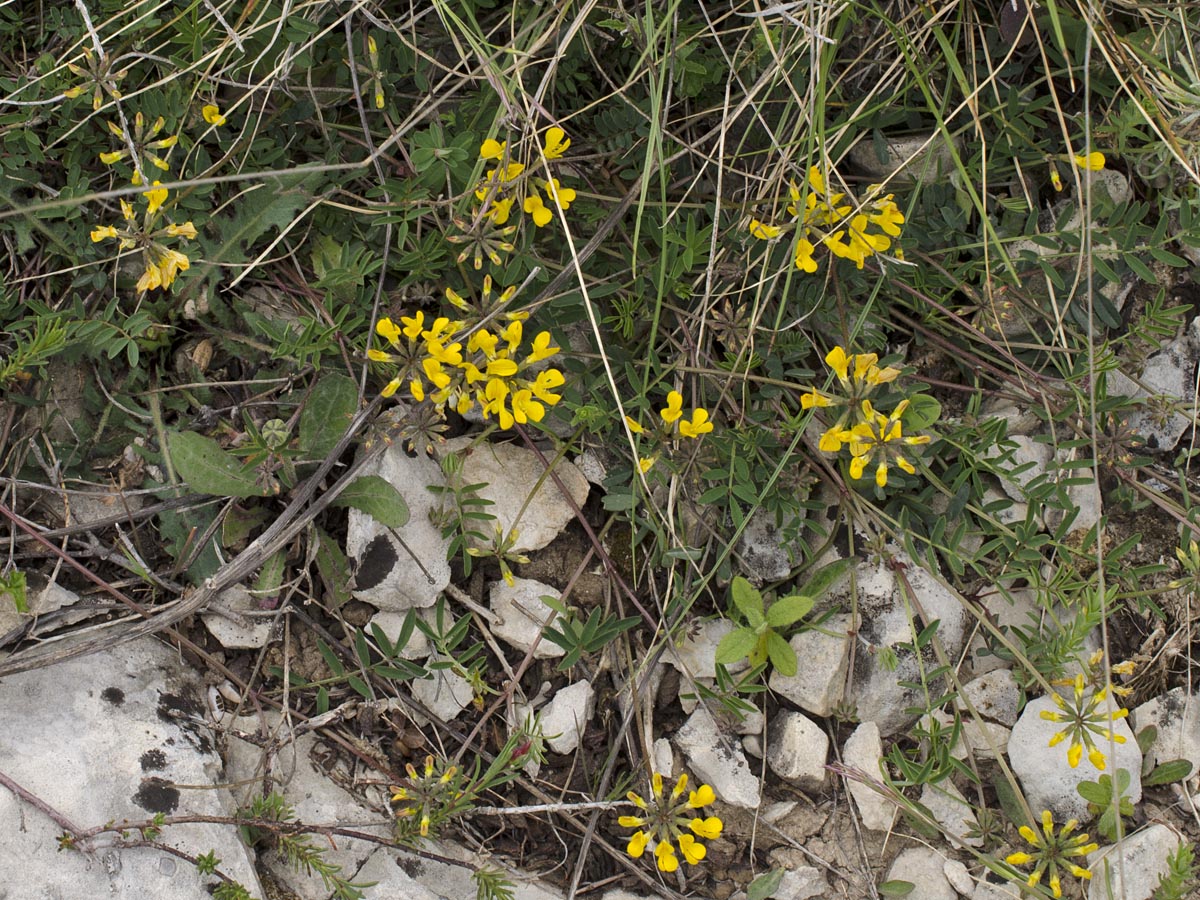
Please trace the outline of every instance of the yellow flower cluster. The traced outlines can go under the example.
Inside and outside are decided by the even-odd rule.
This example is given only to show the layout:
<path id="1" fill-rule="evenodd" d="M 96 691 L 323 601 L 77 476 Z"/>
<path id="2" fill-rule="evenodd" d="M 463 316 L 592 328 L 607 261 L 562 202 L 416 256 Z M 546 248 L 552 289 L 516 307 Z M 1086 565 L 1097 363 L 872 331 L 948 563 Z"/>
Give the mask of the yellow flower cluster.
<path id="1" fill-rule="evenodd" d="M 1088 758 L 1095 768 L 1102 771 L 1106 768 L 1106 755 L 1096 744 L 1095 738 L 1124 745 L 1125 737 L 1112 731 L 1112 723 L 1129 715 L 1125 707 L 1111 712 L 1100 708 L 1108 694 L 1109 686 L 1105 681 L 1103 670 L 1097 668 L 1103 657 L 1103 651 L 1097 651 L 1088 661 L 1088 674 L 1080 673 L 1073 679 L 1055 680 L 1054 685 L 1068 685 L 1073 688 L 1070 701 L 1055 691 L 1052 699 L 1059 710 L 1045 710 L 1039 715 L 1042 719 L 1067 725 L 1050 739 L 1049 746 L 1053 748 L 1069 738 L 1067 761 L 1072 768 L 1079 766 L 1085 746 L 1088 751 Z M 1110 672 L 1115 675 L 1132 675 L 1135 663 L 1127 661 L 1111 667 Z M 1112 694 L 1122 697 L 1129 696 L 1131 688 L 1111 685 Z M 1096 685 L 1091 694 L 1085 697 L 1085 690 L 1088 684 Z"/>
<path id="2" fill-rule="evenodd" d="M 1021 836 L 1034 848 L 1032 852 L 1016 852 L 1007 856 L 1005 861 L 1011 865 L 1021 866 L 1035 863 L 1035 869 L 1024 881 L 1030 887 L 1036 887 L 1045 873 L 1049 872 L 1048 884 L 1054 898 L 1062 898 L 1062 890 L 1059 870 L 1060 866 L 1079 879 L 1089 880 L 1093 873 L 1071 861 L 1100 849 L 1098 843 L 1088 843 L 1088 834 L 1072 834 L 1079 822 L 1071 818 L 1056 835 L 1051 812 L 1047 810 L 1042 813 L 1042 834 L 1027 825 L 1019 829 Z"/>
<path id="3" fill-rule="evenodd" d="M 905 455 L 905 447 L 926 444 L 932 439 L 927 435 L 904 435 L 902 419 L 911 402 L 906 399 L 901 401 L 889 415 L 878 412 L 868 398 L 878 388 L 894 381 L 901 372 L 893 367 L 879 368 L 877 354 L 847 355 L 843 347 L 835 346 L 824 359 L 836 376 L 841 391 L 827 394 L 814 388 L 800 398 L 803 410 L 820 409 L 827 427 L 819 439 L 818 447 L 823 453 L 838 454 L 845 446 L 850 452 L 849 473 L 854 480 L 861 479 L 868 467 L 874 468 L 874 481 L 881 489 L 887 485 L 889 465 L 894 464 L 909 474 L 915 474 L 915 468 Z"/>
<path id="4" fill-rule="evenodd" d="M 667 396 L 667 405 L 659 411 L 661 425 L 658 430 L 659 444 L 669 439 L 676 427 L 681 437 L 696 439 L 702 435 L 711 432 L 714 427 L 707 410 L 700 407 L 693 408 L 689 418 L 684 418 L 682 394 L 672 389 Z M 639 458 L 639 468 L 644 473 L 649 471 L 657 460 L 657 454 Z M 646 429 L 633 418 L 626 416 L 625 422 L 631 432 L 640 435 L 645 433 Z"/>
<path id="5" fill-rule="evenodd" d="M 881 195 L 881 185 L 870 185 L 865 203 L 860 208 L 847 201 L 845 193 L 829 193 L 821 170 L 814 166 L 808 172 L 808 190 L 805 195 L 793 181 L 789 186 L 790 203 L 786 210 L 794 220 L 797 231 L 794 260 L 796 268 L 810 274 L 818 271 L 818 262 L 814 255 L 821 244 L 834 256 L 852 260 L 858 269 L 863 269 L 866 258 L 886 251 L 892 246 L 892 238 L 899 237 L 905 218 L 891 194 Z M 783 227 L 751 219 L 748 229 L 752 236 L 761 240 L 773 240 L 783 233 Z"/>
<path id="6" fill-rule="evenodd" d="M 166 246 L 164 242 L 170 238 L 194 239 L 198 232 L 191 221 L 180 224 L 159 221 L 163 218 L 161 210 L 169 192 L 155 181 L 149 190 L 142 193 L 148 204 L 140 219 L 132 203 L 122 198 L 120 202 L 124 222 L 120 226 L 110 225 L 94 227 L 90 235 L 93 242 L 116 238 L 121 250 L 141 248 L 145 269 L 136 286 L 138 291 L 167 290 L 180 272 L 190 268 L 190 259 L 183 252 Z"/>
<path id="7" fill-rule="evenodd" d="M 465 790 L 460 769 L 454 765 L 445 766 L 439 775 L 433 756 L 429 755 L 425 760 L 422 774 L 410 762 L 405 766 L 408 777 L 407 786 L 393 788 L 391 804 L 395 812 L 397 836 L 410 842 L 417 837 L 426 838 L 464 807 Z"/>
<path id="8" fill-rule="evenodd" d="M 686 800 L 681 799 L 687 787 L 687 774 L 680 776 L 668 799 L 664 797 L 663 776 L 656 772 L 651 779 L 652 797 L 648 802 L 632 791 L 628 793 L 628 799 L 641 811 L 641 815 L 620 816 L 619 823 L 621 827 L 638 829 L 630 836 L 626 850 L 632 858 L 640 858 L 649 844 L 654 841 L 653 851 L 658 868 L 667 873 L 676 871 L 679 865 L 675 843 L 688 865 L 695 865 L 705 858 L 708 848 L 698 839 L 713 840 L 719 838 L 723 829 L 723 822 L 718 816 L 700 817 L 695 812 L 715 802 L 715 793 L 709 785 L 702 785 L 698 790 L 690 792 Z"/>
<path id="9" fill-rule="evenodd" d="M 133 185 L 142 185 L 144 166 L 141 158 L 157 169 L 164 171 L 169 170 L 169 162 L 157 153 L 175 146 L 178 140 L 178 135 L 169 135 L 160 139 L 156 137 L 164 127 L 165 119 L 161 116 L 147 127 L 145 118 L 140 111 L 135 115 L 132 137 L 133 148 L 139 155 L 139 159 L 133 161 L 134 169 L 131 179 Z M 99 154 L 101 161 L 107 165 L 113 165 L 131 155 L 128 147 L 123 146 L 116 150 Z M 119 140 L 124 141 L 125 137 L 121 126 L 109 120 L 107 127 Z"/>
<path id="10" fill-rule="evenodd" d="M 495 225 L 502 226 L 508 222 L 514 205 L 520 200 L 520 207 L 540 229 L 554 218 L 554 207 L 565 212 L 576 198 L 576 190 L 562 186 L 558 178 L 542 179 L 529 177 L 526 163 L 511 159 L 507 142 L 488 139 L 481 144 L 480 159 L 496 161 L 497 167 L 487 171 L 484 179 L 475 191 L 475 197 L 483 203 L 484 213 Z M 561 127 L 553 126 L 544 133 L 541 154 L 546 160 L 560 159 L 572 143 Z"/>
<path id="11" fill-rule="evenodd" d="M 477 403 L 485 420 L 494 416 L 502 429 L 543 420 L 546 406 L 556 405 L 562 397 L 554 391 L 565 383 L 564 375 L 557 368 L 541 368 L 539 364 L 558 353 L 560 348 L 553 345 L 549 331 L 537 333 L 527 353 L 521 354 L 524 314 L 512 314 L 498 333 L 483 327 L 472 331 L 466 323 L 441 316 L 428 323 L 420 310 L 410 317 L 401 317 L 399 325 L 387 317 L 378 321 L 376 329 L 394 352 L 372 349 L 367 352 L 370 360 L 398 365 L 399 370 L 382 392 L 390 398 L 406 380 L 413 400 L 428 401 L 441 411 L 448 407 L 463 415 Z M 511 289 L 500 297 L 511 296 Z"/>

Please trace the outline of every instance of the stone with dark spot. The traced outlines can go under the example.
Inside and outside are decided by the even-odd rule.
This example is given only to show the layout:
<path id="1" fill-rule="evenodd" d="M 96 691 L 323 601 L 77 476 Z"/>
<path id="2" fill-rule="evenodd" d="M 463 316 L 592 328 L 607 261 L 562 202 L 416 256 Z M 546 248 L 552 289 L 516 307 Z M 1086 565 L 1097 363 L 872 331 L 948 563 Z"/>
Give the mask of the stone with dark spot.
<path id="1" fill-rule="evenodd" d="M 164 751 L 157 749 L 147 751 L 140 756 L 140 764 L 144 771 L 161 770 L 165 768 L 166 762 Z"/>
<path id="2" fill-rule="evenodd" d="M 354 577 L 353 589 L 363 591 L 375 588 L 385 580 L 395 567 L 399 559 L 387 535 L 378 535 L 370 541 L 362 555 L 358 559 Z"/>
<path id="3" fill-rule="evenodd" d="M 138 790 L 131 799 L 139 806 L 150 812 L 168 814 L 173 812 L 177 809 L 180 795 L 178 790 L 162 779 L 153 777 L 143 779 Z"/>
<path id="4" fill-rule="evenodd" d="M 107 687 L 101 693 L 101 698 L 107 702 L 115 706 L 119 706 L 123 704 L 125 699 L 125 694 L 121 689 L 114 687 Z"/>

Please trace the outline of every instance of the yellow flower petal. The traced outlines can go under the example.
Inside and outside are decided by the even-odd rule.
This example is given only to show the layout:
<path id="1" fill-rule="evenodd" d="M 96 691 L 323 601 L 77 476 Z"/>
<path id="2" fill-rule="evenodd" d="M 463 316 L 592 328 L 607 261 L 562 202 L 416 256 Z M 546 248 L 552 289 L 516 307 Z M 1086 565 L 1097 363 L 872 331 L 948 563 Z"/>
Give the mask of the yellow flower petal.
<path id="1" fill-rule="evenodd" d="M 706 784 L 702 784 L 698 790 L 689 793 L 688 806 L 692 808 L 697 809 L 710 805 L 715 802 L 716 797 L 713 788 Z"/>
<path id="2" fill-rule="evenodd" d="M 226 117 L 220 113 L 219 107 L 214 104 L 208 104 L 202 107 L 202 115 L 206 122 L 215 126 L 223 126 L 226 122 Z"/>
<path id="3" fill-rule="evenodd" d="M 760 240 L 770 240 L 778 237 L 782 231 L 781 227 L 764 223 L 757 219 L 751 219 L 748 229 L 750 234 L 754 237 Z"/>
<path id="4" fill-rule="evenodd" d="M 1074 155 L 1073 160 L 1077 167 L 1094 171 L 1100 171 L 1104 169 L 1106 162 L 1106 157 L 1101 151 L 1093 151 L 1085 156 L 1079 155 Z"/>
<path id="5" fill-rule="evenodd" d="M 640 858 L 643 854 L 649 839 L 649 835 L 645 832 L 639 830 L 632 835 L 627 845 L 626 852 L 633 858 Z"/>

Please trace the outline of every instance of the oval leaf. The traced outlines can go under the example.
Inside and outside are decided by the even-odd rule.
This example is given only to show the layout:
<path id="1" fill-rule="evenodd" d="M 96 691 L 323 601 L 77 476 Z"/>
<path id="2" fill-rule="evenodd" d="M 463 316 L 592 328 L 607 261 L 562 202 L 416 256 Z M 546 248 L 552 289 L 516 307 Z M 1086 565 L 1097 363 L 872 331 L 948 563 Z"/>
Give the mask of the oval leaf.
<path id="1" fill-rule="evenodd" d="M 852 559 L 842 559 L 829 564 L 817 570 L 808 581 L 804 590 L 804 595 L 812 597 L 815 601 L 836 584 L 841 578 L 856 562 Z"/>
<path id="2" fill-rule="evenodd" d="M 268 490 L 257 483 L 253 468 L 245 466 L 237 458 L 223 450 L 214 440 L 194 432 L 170 432 L 167 439 L 172 461 L 179 474 L 194 492 L 219 496 L 242 498 L 267 496 Z"/>
<path id="3" fill-rule="evenodd" d="M 746 658 L 753 650 L 757 642 L 757 636 L 753 630 L 745 628 L 738 628 L 724 637 L 719 643 L 715 653 L 715 662 L 725 665 Z"/>
<path id="4" fill-rule="evenodd" d="M 735 606 L 752 626 L 756 627 L 764 621 L 763 610 L 763 603 L 761 595 L 746 579 L 737 575 L 731 582 L 731 596 Z"/>
<path id="5" fill-rule="evenodd" d="M 901 880 L 892 880 L 879 885 L 877 889 L 880 896 L 889 898 L 907 896 L 915 890 L 915 884 Z"/>
<path id="6" fill-rule="evenodd" d="M 766 618 L 769 625 L 773 628 L 780 628 L 788 626 L 798 621 L 810 612 L 814 604 L 813 598 L 808 596 L 790 596 L 781 599 L 774 603 L 767 612 Z"/>
<path id="7" fill-rule="evenodd" d="M 307 458 L 323 459 L 334 447 L 344 434 L 358 408 L 357 386 L 354 380 L 345 375 L 330 373 L 321 377 L 310 393 L 299 422 L 299 446 Z"/>
<path id="8" fill-rule="evenodd" d="M 784 676 L 791 677 L 797 674 L 797 658 L 795 652 L 787 641 L 778 634 L 772 631 L 767 636 L 767 654 L 775 670 Z"/>
<path id="9" fill-rule="evenodd" d="M 1190 775 L 1193 767 L 1191 762 L 1181 759 L 1177 759 L 1163 763 L 1155 768 L 1151 773 L 1142 779 L 1143 786 L 1150 786 L 1163 785 L 1182 781 Z"/>
<path id="10" fill-rule="evenodd" d="M 368 514 L 386 527 L 397 528 L 406 524 L 409 518 L 409 510 L 404 500 L 397 490 L 385 479 L 377 475 L 368 475 L 357 478 L 344 489 L 333 502 L 334 506 L 352 507 Z"/>
<path id="11" fill-rule="evenodd" d="M 748 886 L 746 890 L 747 900 L 769 900 L 779 888 L 785 873 L 785 869 L 777 868 L 756 877 Z"/>

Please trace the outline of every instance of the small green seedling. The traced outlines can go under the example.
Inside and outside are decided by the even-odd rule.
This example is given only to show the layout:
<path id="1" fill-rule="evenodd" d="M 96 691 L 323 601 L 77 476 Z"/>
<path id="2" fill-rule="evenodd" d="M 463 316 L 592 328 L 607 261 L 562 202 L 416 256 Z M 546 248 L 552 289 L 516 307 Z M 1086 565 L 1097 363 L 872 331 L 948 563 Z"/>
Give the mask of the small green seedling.
<path id="1" fill-rule="evenodd" d="M 1076 786 L 1077 791 L 1087 802 L 1090 815 L 1100 814 L 1097 830 L 1102 836 L 1111 841 L 1117 838 L 1117 817 L 1130 818 L 1134 812 L 1131 799 L 1126 795 L 1131 781 L 1130 772 L 1124 769 L 1117 769 L 1115 781 L 1109 774 L 1100 775 L 1096 781 L 1085 781 Z"/>
<path id="2" fill-rule="evenodd" d="M 751 667 L 769 660 L 776 671 L 785 676 L 794 676 L 797 671 L 797 659 L 795 653 L 781 632 L 799 621 L 810 612 L 816 602 L 841 576 L 851 564 L 852 560 L 839 560 L 816 571 L 803 592 L 778 599 L 767 608 L 761 593 L 742 577 L 736 576 L 731 583 L 731 594 L 734 605 L 747 624 L 737 628 L 722 639 L 716 650 L 715 663 L 726 665 L 748 657 Z"/>

